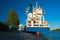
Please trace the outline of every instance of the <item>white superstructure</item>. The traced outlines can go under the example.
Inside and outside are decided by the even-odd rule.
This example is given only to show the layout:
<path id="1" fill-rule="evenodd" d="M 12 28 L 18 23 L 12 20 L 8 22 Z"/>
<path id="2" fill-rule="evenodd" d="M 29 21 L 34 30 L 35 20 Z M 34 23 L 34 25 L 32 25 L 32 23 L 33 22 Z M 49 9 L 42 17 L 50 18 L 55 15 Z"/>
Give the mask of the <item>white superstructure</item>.
<path id="1" fill-rule="evenodd" d="M 40 7 L 38 7 L 38 2 L 36 2 L 36 7 L 31 9 L 32 12 L 28 12 L 30 11 L 29 8 L 30 8 L 29 6 L 26 10 L 27 15 L 26 26 L 29 27 L 48 27 L 48 23 L 45 19 L 44 17 L 45 11 Z"/>

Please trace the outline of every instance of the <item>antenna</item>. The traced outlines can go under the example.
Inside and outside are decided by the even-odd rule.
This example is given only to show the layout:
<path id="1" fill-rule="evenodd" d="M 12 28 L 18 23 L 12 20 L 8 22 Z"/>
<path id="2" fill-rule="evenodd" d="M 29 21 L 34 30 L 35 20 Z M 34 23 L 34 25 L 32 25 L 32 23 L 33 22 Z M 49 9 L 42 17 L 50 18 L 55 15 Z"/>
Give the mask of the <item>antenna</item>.
<path id="1" fill-rule="evenodd" d="M 38 1 L 36 0 L 36 8 L 38 8 Z"/>

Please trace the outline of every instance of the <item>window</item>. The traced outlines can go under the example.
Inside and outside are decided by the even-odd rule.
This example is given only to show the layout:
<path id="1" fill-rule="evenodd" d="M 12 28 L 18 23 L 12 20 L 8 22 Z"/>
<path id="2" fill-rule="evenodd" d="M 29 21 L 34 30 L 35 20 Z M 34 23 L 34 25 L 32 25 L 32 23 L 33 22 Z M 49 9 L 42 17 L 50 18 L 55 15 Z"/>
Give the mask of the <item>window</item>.
<path id="1" fill-rule="evenodd" d="M 38 23 L 39 22 L 34 21 L 33 24 L 34 22 L 34 26 L 39 26 Z"/>
<path id="2" fill-rule="evenodd" d="M 28 23 L 31 23 L 31 21 L 28 21 Z"/>
<path id="3" fill-rule="evenodd" d="M 36 25 L 35 23 L 34 26 L 40 26 L 38 24 Z"/>
<path id="4" fill-rule="evenodd" d="M 31 26 L 31 24 L 28 24 L 28 26 Z"/>
<path id="5" fill-rule="evenodd" d="M 36 21 L 33 21 L 33 23 L 36 23 Z"/>

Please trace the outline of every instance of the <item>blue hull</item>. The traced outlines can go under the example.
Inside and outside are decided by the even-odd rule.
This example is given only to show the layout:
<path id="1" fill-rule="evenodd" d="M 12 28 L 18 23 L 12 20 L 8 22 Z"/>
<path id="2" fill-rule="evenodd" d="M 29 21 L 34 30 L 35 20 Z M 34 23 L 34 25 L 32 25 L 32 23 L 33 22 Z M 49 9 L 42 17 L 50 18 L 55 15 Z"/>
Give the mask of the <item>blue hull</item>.
<path id="1" fill-rule="evenodd" d="M 48 34 L 50 32 L 50 28 L 48 27 L 26 27 L 26 31 L 31 32 L 39 32 L 43 34 Z"/>

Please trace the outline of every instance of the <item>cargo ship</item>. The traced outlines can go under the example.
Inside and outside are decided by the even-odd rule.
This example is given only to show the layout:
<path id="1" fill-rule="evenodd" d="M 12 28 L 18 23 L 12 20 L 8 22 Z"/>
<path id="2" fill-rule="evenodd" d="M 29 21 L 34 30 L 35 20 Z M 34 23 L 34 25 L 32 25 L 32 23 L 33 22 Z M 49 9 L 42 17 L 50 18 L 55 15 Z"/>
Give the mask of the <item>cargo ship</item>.
<path id="1" fill-rule="evenodd" d="M 39 32 L 43 34 L 48 34 L 48 33 L 50 30 L 50 25 L 49 27 L 48 23 L 47 19 L 46 21 L 44 17 L 45 11 L 39 6 L 37 0 L 36 3 L 36 7 L 32 7 L 34 6 L 31 4 L 29 4 L 29 5 L 26 9 L 27 18 L 26 23 L 26 29 L 25 30 L 29 32 Z"/>

